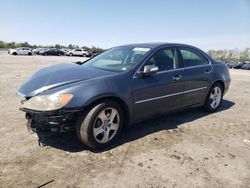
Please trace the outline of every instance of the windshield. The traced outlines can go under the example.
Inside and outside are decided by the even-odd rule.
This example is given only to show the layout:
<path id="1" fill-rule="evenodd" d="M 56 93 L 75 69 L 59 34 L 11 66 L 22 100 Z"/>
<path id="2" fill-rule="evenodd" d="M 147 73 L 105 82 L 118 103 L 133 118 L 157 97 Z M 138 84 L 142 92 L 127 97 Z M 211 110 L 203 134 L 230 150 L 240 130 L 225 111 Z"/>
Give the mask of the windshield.
<path id="1" fill-rule="evenodd" d="M 133 47 L 116 47 L 118 48 L 113 48 L 105 52 L 104 52 L 90 60 L 85 63 L 85 65 L 101 69 L 112 71 L 118 71 L 120 72 L 125 71 L 130 69 L 135 65 L 140 62 L 140 61 L 146 54 L 150 49 L 151 48 Z"/>

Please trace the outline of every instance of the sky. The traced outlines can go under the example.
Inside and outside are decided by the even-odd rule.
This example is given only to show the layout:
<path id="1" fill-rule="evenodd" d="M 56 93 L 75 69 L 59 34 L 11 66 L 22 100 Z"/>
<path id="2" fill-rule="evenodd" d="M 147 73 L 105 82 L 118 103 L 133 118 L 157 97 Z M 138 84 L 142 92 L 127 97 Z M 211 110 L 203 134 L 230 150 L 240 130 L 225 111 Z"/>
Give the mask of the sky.
<path id="1" fill-rule="evenodd" d="M 97 46 L 105 48 L 124 44 L 146 42 L 171 42 L 191 44 L 204 50 L 213 49 L 242 49 L 250 46 L 250 0 L 71 0 L 43 0 L 39 1 L 33 0 L 0 0 L 0 40 L 22 42 L 26 41 L 32 44 L 52 45 L 57 43 L 66 45 L 71 44 L 76 44 L 80 46 Z"/>

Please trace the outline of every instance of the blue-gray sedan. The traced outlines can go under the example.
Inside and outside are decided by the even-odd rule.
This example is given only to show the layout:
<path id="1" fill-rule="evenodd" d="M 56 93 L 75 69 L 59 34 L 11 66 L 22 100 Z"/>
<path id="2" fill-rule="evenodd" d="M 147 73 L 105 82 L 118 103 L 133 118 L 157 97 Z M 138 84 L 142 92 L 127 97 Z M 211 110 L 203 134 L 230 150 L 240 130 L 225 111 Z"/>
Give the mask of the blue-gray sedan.
<path id="1" fill-rule="evenodd" d="M 110 49 L 85 62 L 81 62 L 68 64 L 59 64 L 42 69 L 34 74 L 27 82 L 22 85 L 17 94 L 23 97 L 21 110 L 26 112 L 26 117 L 28 121 L 28 127 L 35 131 L 43 131 L 62 132 L 75 130 L 81 141 L 86 145 L 92 148 L 105 148 L 114 142 L 118 137 L 125 125 L 129 125 L 144 120 L 153 116 L 194 107 L 203 106 L 207 111 L 212 112 L 216 111 L 220 106 L 223 96 L 227 91 L 231 80 L 228 69 L 225 64 L 214 60 L 204 52 L 199 49 L 189 45 L 168 43 L 146 43 L 144 44 L 135 44 L 116 47 Z"/>

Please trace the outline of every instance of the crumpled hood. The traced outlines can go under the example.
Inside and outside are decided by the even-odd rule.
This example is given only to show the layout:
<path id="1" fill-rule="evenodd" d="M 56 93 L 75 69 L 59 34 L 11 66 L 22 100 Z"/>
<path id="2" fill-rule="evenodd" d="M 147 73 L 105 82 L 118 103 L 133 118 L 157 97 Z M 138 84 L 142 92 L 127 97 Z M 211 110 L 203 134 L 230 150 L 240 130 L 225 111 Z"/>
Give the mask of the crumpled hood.
<path id="1" fill-rule="evenodd" d="M 63 85 L 81 81 L 95 78 L 104 76 L 110 74 L 112 74 L 112 72 L 96 69 L 85 66 L 72 63 L 67 63 L 63 64 L 59 64 L 44 68 L 35 73 L 28 81 L 21 86 L 17 93 L 17 94 L 22 96 L 25 97 L 31 97 L 48 90 Z"/>

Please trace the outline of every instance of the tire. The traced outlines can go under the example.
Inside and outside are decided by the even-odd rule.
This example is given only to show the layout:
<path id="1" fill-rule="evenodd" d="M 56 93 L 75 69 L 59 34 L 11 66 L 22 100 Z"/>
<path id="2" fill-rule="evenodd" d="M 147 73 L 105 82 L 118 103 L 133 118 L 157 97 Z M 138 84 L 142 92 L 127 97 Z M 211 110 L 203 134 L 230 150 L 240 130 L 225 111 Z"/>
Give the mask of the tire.
<path id="1" fill-rule="evenodd" d="M 31 56 L 33 54 L 29 52 L 28 55 Z"/>
<path id="2" fill-rule="evenodd" d="M 84 57 L 86 57 L 86 54 L 81 55 Z"/>
<path id="3" fill-rule="evenodd" d="M 110 100 L 105 100 L 93 106 L 84 114 L 80 114 L 77 121 L 76 126 L 76 130 L 78 138 L 86 145 L 93 149 L 102 149 L 106 148 L 111 145 L 116 141 L 120 134 L 124 124 L 124 114 L 122 109 L 119 104 L 114 101 Z M 108 117 L 109 113 L 111 116 Z M 110 121 L 107 120 L 110 119 Z"/>
<path id="4" fill-rule="evenodd" d="M 69 56 L 73 56 L 72 52 L 71 54 L 70 52 Z"/>
<path id="5" fill-rule="evenodd" d="M 13 55 L 17 55 L 17 53 L 15 52 L 13 52 Z"/>
<path id="6" fill-rule="evenodd" d="M 224 92 L 222 84 L 221 84 L 217 82 L 210 88 L 210 89 L 208 94 L 206 100 L 204 107 L 206 111 L 210 112 L 214 112 L 217 111 L 220 106 L 223 99 L 223 94 Z"/>

